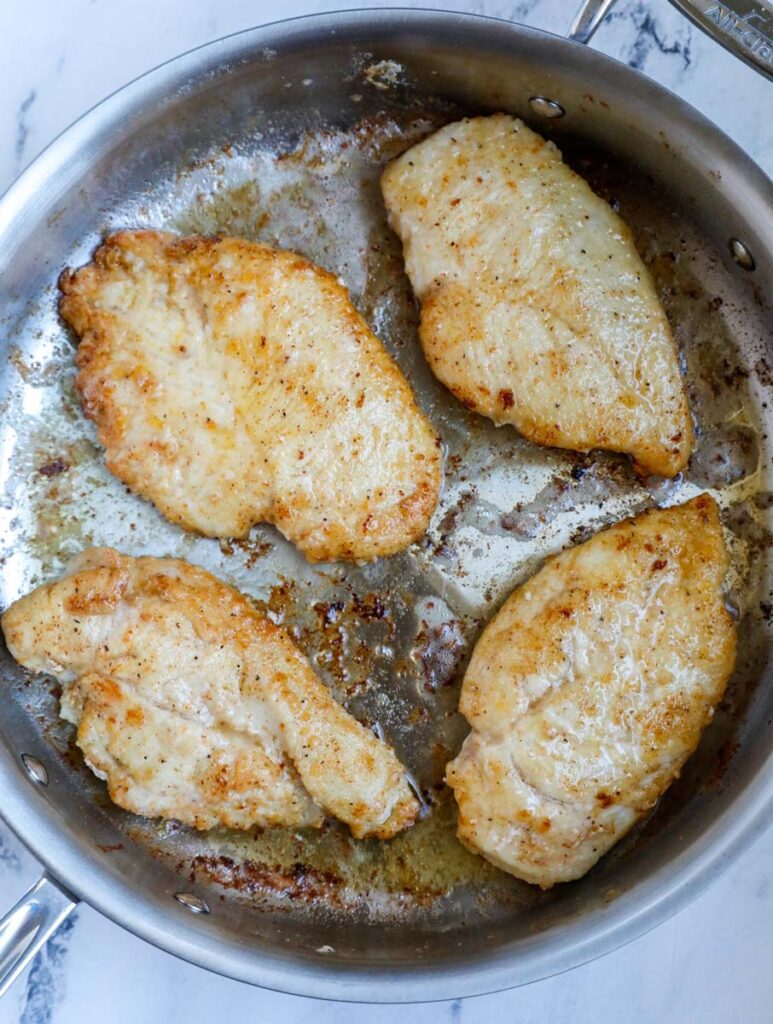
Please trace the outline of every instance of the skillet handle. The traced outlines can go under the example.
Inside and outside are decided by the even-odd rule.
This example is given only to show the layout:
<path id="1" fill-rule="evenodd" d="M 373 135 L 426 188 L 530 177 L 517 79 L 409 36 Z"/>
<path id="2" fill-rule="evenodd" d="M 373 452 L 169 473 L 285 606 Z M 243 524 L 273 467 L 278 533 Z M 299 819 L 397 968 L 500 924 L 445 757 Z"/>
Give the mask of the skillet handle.
<path id="1" fill-rule="evenodd" d="M 697 25 L 733 54 L 773 81 L 773 7 L 768 0 L 724 0 L 720 3 L 715 0 L 672 0 L 670 1 Z"/>
<path id="2" fill-rule="evenodd" d="M 4 994 L 55 931 L 76 906 L 79 901 L 63 889 L 45 873 L 0 920 L 0 997 Z"/>
<path id="3" fill-rule="evenodd" d="M 769 0 L 672 0 L 672 4 L 730 52 L 773 81 L 773 6 Z M 583 0 L 568 33 L 568 39 L 587 44 L 616 0 Z"/>
<path id="4" fill-rule="evenodd" d="M 616 0 L 583 0 L 571 26 L 568 35 L 569 39 L 580 43 L 587 44 L 604 19 Z"/>

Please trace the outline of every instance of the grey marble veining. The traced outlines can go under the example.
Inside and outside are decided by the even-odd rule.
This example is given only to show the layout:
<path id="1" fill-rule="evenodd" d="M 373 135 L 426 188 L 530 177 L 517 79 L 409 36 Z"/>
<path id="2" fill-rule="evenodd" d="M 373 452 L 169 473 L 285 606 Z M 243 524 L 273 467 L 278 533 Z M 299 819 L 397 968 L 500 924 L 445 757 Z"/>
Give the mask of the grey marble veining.
<path id="1" fill-rule="evenodd" d="M 220 1021 L 239 1017 L 290 1024 L 339 1022 L 475 1024 L 498 1020 L 511 1024 L 554 1024 L 675 1022 L 770 1024 L 773 1016 L 773 832 L 745 853 L 713 888 L 675 918 L 625 948 L 570 973 L 519 990 L 481 998 L 410 1007 L 362 1007 L 318 1002 L 255 990 L 186 965 L 136 939 L 86 907 L 81 907 L 0 1005 L 0 1024 L 127 1024 Z M 0 190 L 4 189 L 41 148 L 81 113 L 122 84 L 166 58 L 219 36 L 281 17 L 367 4 L 337 0 L 285 0 L 280 9 L 261 0 L 94 0 L 37 0 L 36 4 L 6 0 L 0 6 Z M 769 173 L 773 170 L 773 87 L 704 36 L 663 0 L 622 0 L 594 39 L 593 45 L 653 77 L 701 110 L 755 157 Z M 559 33 L 565 32 L 575 7 L 573 0 L 437 0 L 436 5 L 521 21 Z M 38 875 L 38 865 L 8 831 L 0 825 L 0 905 L 10 904 Z"/>

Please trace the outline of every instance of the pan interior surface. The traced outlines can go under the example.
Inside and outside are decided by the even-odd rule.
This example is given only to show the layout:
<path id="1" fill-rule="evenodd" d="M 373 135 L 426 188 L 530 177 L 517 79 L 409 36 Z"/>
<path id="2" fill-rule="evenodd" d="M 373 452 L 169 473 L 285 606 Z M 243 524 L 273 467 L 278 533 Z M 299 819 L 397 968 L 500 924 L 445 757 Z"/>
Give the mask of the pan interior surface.
<path id="1" fill-rule="evenodd" d="M 5 704 L 0 727 L 10 765 L 25 751 L 48 765 L 49 790 L 33 792 L 16 766 L 11 783 L 127 892 L 123 923 L 186 956 L 235 976 L 300 992 L 367 999 L 367 985 L 347 987 L 343 977 L 380 978 L 377 998 L 449 997 L 535 978 L 578 959 L 539 963 L 539 951 L 644 898 L 672 863 L 695 848 L 756 779 L 770 750 L 771 697 L 764 683 L 772 612 L 767 562 L 770 539 L 770 310 L 765 308 L 765 225 L 735 221 L 719 170 L 708 167 L 700 188 L 685 189 L 687 140 L 650 127 L 626 106 L 623 69 L 582 91 L 583 68 L 567 60 L 559 71 L 552 49 L 562 46 L 581 64 L 594 56 L 540 34 L 498 25 L 479 20 L 427 15 L 409 37 L 351 18 L 337 33 L 276 27 L 238 38 L 136 85 L 123 117 L 87 121 L 81 143 L 0 238 L 5 362 L 0 377 L 2 464 L 2 607 L 58 572 L 83 547 L 107 544 L 127 553 L 179 557 L 204 566 L 254 598 L 274 620 L 287 626 L 339 700 L 391 742 L 411 771 L 423 803 L 421 822 L 391 842 L 355 841 L 335 822 L 318 831 L 196 832 L 177 823 L 141 820 L 114 807 L 72 743 L 72 730 L 58 719 L 54 684 L 24 675 L 4 651 Z M 74 388 L 73 343 L 56 315 L 56 276 L 87 261 L 104 233 L 121 228 L 160 228 L 185 233 L 238 235 L 301 252 L 343 279 L 356 305 L 401 366 L 444 442 L 446 483 L 428 537 L 402 554 L 364 566 L 310 565 L 272 528 L 256 525 L 247 542 L 216 541 L 181 532 L 107 473 L 93 427 L 82 415 Z M 443 770 L 467 731 L 456 709 L 464 666 L 481 629 L 513 587 L 532 574 L 547 556 L 653 504 L 675 504 L 707 489 L 717 497 L 733 562 L 726 593 L 739 625 L 737 673 L 696 754 L 652 814 L 582 881 L 542 892 L 494 869 L 459 845 Z M 466 410 L 431 376 L 417 340 L 417 314 L 396 238 L 388 229 L 377 179 L 384 163 L 449 119 L 502 109 L 517 114 L 557 142 L 568 160 L 627 220 L 675 330 L 699 441 L 688 474 L 672 482 L 637 478 L 625 458 L 544 450 Z M 744 228 L 758 258 L 753 276 L 732 265 L 722 240 Z M 568 112 L 560 122 L 536 121 L 527 102 L 532 95 L 556 96 Z M 182 889 L 204 896 L 212 913 L 194 919 L 171 898 Z M 453 990 L 430 979 L 462 965 L 472 973 Z M 426 989 L 397 988 L 411 971 L 422 973 Z M 475 966 L 497 962 L 494 974 L 472 980 Z M 201 952 L 215 942 L 223 951 L 217 959 Z M 155 930 L 131 922 L 144 913 Z"/>

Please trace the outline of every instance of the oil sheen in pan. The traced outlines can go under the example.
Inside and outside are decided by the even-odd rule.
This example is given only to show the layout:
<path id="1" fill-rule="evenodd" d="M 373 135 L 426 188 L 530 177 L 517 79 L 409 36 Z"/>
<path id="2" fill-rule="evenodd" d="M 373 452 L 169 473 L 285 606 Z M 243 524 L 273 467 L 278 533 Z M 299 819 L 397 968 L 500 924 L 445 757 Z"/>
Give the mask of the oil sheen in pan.
<path id="1" fill-rule="evenodd" d="M 727 595 L 740 620 L 740 663 L 725 700 L 698 752 L 649 820 L 604 859 L 624 857 L 633 844 L 646 842 L 686 802 L 711 789 L 729 758 L 756 673 L 755 652 L 770 609 L 763 582 L 763 553 L 768 545 L 770 449 L 758 415 L 773 381 L 764 361 L 764 324 L 730 273 L 650 183 L 579 149 L 566 157 L 629 222 L 675 329 L 698 428 L 698 449 L 686 479 L 638 481 L 624 458 L 541 449 L 465 410 L 429 374 L 416 339 L 417 314 L 396 239 L 387 228 L 377 180 L 382 164 L 450 116 L 413 110 L 366 119 L 348 131 L 318 134 L 279 152 L 257 137 L 239 141 L 111 213 L 103 228 L 164 227 L 184 233 L 235 234 L 296 250 L 341 276 L 361 311 L 397 359 L 443 438 L 446 453 L 444 494 L 426 539 L 401 555 L 364 566 L 310 565 L 271 528 L 257 526 L 247 542 L 216 542 L 180 532 L 108 474 L 73 390 L 72 344 L 56 319 L 53 287 L 19 331 L 13 355 L 14 376 L 3 418 L 3 605 L 59 571 L 70 556 L 87 545 L 111 544 L 126 552 L 177 556 L 205 566 L 254 597 L 274 620 L 287 625 L 340 701 L 394 744 L 422 792 L 424 819 L 391 842 L 355 841 L 334 822 L 321 831 L 195 832 L 173 823 L 148 822 L 116 810 L 82 763 L 67 726 L 56 719 L 55 690 L 19 676 L 13 691 L 123 833 L 192 878 L 234 898 L 270 907 L 305 905 L 313 913 L 345 910 L 371 920 L 436 915 L 487 919 L 552 898 L 501 873 L 463 849 L 454 836 L 454 809 L 442 784 L 444 764 L 458 749 L 467 728 L 456 710 L 461 674 L 480 629 L 514 585 L 531 575 L 546 556 L 654 503 L 673 504 L 707 488 L 719 499 L 733 560 Z M 72 261 L 88 258 L 85 246 Z"/>

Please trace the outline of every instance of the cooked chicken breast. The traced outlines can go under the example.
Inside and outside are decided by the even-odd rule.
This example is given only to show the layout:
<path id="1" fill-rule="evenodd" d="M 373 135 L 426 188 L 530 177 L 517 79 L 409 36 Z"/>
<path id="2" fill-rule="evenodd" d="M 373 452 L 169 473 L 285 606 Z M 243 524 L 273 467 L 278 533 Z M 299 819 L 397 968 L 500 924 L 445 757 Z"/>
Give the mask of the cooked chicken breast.
<path id="1" fill-rule="evenodd" d="M 648 273 L 636 251 L 628 227 L 562 160 L 559 150 L 512 116 L 499 115 L 469 119 L 448 125 L 392 162 L 381 177 L 390 222 L 403 241 L 407 272 L 421 305 L 420 339 L 435 375 L 466 405 L 500 423 L 512 423 L 532 442 L 583 451 L 598 448 L 629 453 L 642 470 L 671 477 L 686 467 L 693 445 L 691 418 L 669 325 Z"/>
<path id="2" fill-rule="evenodd" d="M 2 627 L 10 652 L 25 668 L 54 675 L 63 682 L 62 716 L 78 726 L 77 741 L 93 771 L 107 782 L 112 801 L 134 813 L 178 819 L 196 827 L 319 826 L 327 812 L 347 823 L 355 836 L 391 837 L 414 821 L 418 807 L 394 751 L 337 704 L 288 635 L 256 610 L 246 598 L 205 571 L 179 560 L 125 557 L 112 550 L 96 548 L 81 554 L 63 579 L 40 587 L 11 606 L 2 617 Z"/>
<path id="3" fill-rule="evenodd" d="M 459 835 L 464 843 L 507 872 L 543 887 L 580 877 L 654 805 L 695 749 L 735 663 L 735 629 L 723 602 L 722 583 L 729 563 L 715 501 L 705 494 L 681 506 L 647 513 L 603 531 L 584 544 L 553 557 L 535 577 L 514 592 L 482 634 L 463 682 L 461 710 L 473 728 L 457 758 L 448 765 L 446 776 L 459 806 Z"/>
<path id="4" fill-rule="evenodd" d="M 421 413 L 403 375 L 354 307 L 339 280 L 297 255 L 238 239 L 179 238 L 156 231 L 114 233 L 97 252 L 91 265 L 61 277 L 61 314 L 82 339 L 77 353 L 78 385 L 86 414 L 96 422 L 109 469 L 175 523 L 210 536 L 242 538 L 257 521 L 272 522 L 313 561 L 338 559 L 367 560 L 403 549 L 424 533 L 437 501 L 440 483 L 440 440 Z"/>

